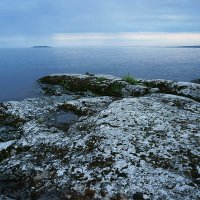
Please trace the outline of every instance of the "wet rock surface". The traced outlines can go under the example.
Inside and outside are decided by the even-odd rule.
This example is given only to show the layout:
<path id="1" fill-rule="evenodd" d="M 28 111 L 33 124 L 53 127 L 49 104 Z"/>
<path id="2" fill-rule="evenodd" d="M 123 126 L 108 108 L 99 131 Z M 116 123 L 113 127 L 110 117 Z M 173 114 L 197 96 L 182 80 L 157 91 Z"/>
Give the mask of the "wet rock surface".
<path id="1" fill-rule="evenodd" d="M 68 75 L 52 75 L 39 80 L 47 96 L 39 98 L 26 99 L 22 101 L 13 101 L 0 104 L 0 199 L 72 199 L 82 200 L 99 199 L 178 199 L 200 199 L 200 105 L 199 100 L 200 90 L 198 84 L 176 82 L 161 80 L 139 80 L 137 85 L 131 85 L 119 78 L 108 76 Z M 113 82 L 115 86 L 113 90 Z"/>

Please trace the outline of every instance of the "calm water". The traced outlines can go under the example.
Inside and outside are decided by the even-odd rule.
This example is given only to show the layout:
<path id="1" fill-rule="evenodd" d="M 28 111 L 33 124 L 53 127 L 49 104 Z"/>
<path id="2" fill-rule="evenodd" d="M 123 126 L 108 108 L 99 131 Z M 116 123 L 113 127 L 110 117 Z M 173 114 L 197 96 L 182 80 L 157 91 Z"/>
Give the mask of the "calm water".
<path id="1" fill-rule="evenodd" d="M 94 73 L 100 73 L 111 74 L 121 76 L 128 73 L 133 75 L 134 77 L 147 79 L 156 78 L 168 79 L 185 81 L 200 78 L 200 49 L 196 48 L 149 48 L 127 47 L 84 47 L 80 48 L 47 48 L 42 49 L 38 48 L 4 49 L 0 49 L 0 101 L 17 100 L 27 97 L 31 97 L 35 95 L 35 81 L 41 77 L 53 73 L 83 73 L 87 72 Z"/>

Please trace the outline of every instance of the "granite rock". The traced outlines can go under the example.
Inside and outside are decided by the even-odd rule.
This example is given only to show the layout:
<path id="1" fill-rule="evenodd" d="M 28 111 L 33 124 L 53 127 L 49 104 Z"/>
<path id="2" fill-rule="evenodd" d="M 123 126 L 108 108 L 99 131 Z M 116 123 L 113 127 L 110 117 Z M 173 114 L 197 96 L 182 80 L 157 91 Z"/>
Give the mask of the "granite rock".
<path id="1" fill-rule="evenodd" d="M 151 199 L 156 200 L 160 199 L 169 200 L 174 199 L 181 200 L 200 199 L 200 117 L 199 88 L 196 84 L 167 81 L 162 80 L 140 81 L 145 85 L 130 85 L 119 78 L 109 76 L 99 79 L 102 75 L 97 76 L 73 75 L 62 75 L 53 75 L 51 81 L 44 80 L 42 87 L 52 85 L 60 88 L 60 79 L 72 79 L 68 83 L 68 88 L 60 89 L 60 96 L 50 95 L 38 98 L 26 99 L 22 101 L 11 101 L 0 104 L 0 198 L 5 199 L 95 199 Z M 108 95 L 105 89 L 114 82 L 121 85 L 119 94 Z M 82 89 L 74 89 L 81 87 L 72 85 L 77 81 L 86 79 L 92 79 L 88 81 L 88 88 Z M 96 90 L 91 89 L 100 79 L 99 91 L 102 96 L 96 96 Z M 169 90 L 161 88 L 164 81 L 165 85 Z"/>

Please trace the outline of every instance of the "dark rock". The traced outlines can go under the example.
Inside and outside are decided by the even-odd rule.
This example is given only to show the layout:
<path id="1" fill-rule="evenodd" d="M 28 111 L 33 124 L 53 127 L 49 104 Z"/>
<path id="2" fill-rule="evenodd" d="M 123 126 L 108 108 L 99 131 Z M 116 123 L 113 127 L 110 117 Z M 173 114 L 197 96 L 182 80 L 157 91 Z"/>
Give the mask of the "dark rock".
<path id="1" fill-rule="evenodd" d="M 143 194 L 139 192 L 136 192 L 133 196 L 133 200 L 146 200 L 143 198 Z"/>
<path id="2" fill-rule="evenodd" d="M 196 79 L 194 80 L 193 80 L 190 82 L 200 84 L 200 79 Z"/>

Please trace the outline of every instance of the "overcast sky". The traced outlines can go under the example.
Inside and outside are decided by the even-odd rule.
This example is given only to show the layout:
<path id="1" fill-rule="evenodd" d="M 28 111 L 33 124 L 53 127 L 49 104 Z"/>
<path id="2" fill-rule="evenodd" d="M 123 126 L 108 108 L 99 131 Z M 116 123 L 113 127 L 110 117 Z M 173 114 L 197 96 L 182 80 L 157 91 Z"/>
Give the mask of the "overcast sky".
<path id="1" fill-rule="evenodd" d="M 177 45 L 200 45 L 200 0 L 0 0 L 0 47 L 43 45 L 61 46 L 86 45 Z"/>

